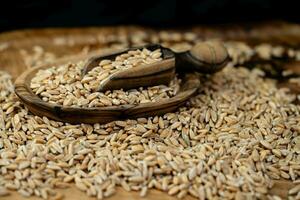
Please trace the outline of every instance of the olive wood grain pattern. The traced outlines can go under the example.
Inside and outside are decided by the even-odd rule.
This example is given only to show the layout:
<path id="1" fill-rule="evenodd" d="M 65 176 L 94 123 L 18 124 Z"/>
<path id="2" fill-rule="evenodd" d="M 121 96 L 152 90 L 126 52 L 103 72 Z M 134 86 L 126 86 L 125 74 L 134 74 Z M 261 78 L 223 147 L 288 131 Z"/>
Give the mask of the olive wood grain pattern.
<path id="1" fill-rule="evenodd" d="M 104 80 L 100 82 L 97 91 L 102 91 L 120 89 L 129 89 L 150 86 L 159 85 L 161 84 L 168 85 L 175 76 L 175 58 L 174 54 L 170 49 L 164 48 L 157 44 L 146 45 L 137 47 L 127 48 L 123 50 L 118 50 L 110 54 L 94 56 L 88 60 L 84 67 L 82 71 L 82 77 L 95 67 L 99 66 L 99 62 L 102 60 L 114 60 L 118 56 L 125 53 L 139 49 L 141 50 L 145 48 L 149 50 L 153 51 L 157 49 L 161 49 L 162 55 L 162 61 L 144 65 L 140 65 L 132 68 L 120 70 L 110 75 Z"/>
<path id="2" fill-rule="evenodd" d="M 229 60 L 229 55 L 224 45 L 218 41 L 207 41 L 203 42 L 199 42 L 191 48 L 191 50 L 179 53 L 174 52 L 170 49 L 163 47 L 158 44 L 153 44 L 130 48 L 123 51 L 119 51 L 111 55 L 101 56 L 91 58 L 84 66 L 82 74 L 84 75 L 95 67 L 97 67 L 99 62 L 106 59 L 113 60 L 118 56 L 129 51 L 148 49 L 152 51 L 160 49 L 162 53 L 162 60 L 148 65 L 141 65 L 131 68 L 126 68 L 110 75 L 99 83 L 98 91 L 102 91 L 118 89 L 129 89 L 163 84 L 168 85 L 175 75 L 175 70 L 181 73 L 194 72 L 209 74 L 215 73 L 223 68 Z"/>
<path id="3" fill-rule="evenodd" d="M 161 84 L 165 85 L 169 85 L 170 81 L 175 77 L 175 58 L 169 58 L 171 59 L 166 59 L 158 62 L 131 68 L 125 70 L 121 70 L 117 72 L 112 74 L 104 80 L 99 85 L 98 91 L 102 91 L 119 89 L 123 88 L 124 89 L 138 88 L 142 86 L 148 86 L 161 85 Z"/>
<path id="4" fill-rule="evenodd" d="M 203 74 L 212 74 L 217 72 L 224 68 L 230 59 L 228 52 L 224 45 L 219 41 L 215 41 L 208 41 L 200 42 L 196 43 L 189 51 L 178 53 L 176 53 L 176 70 L 178 73 L 187 72 L 191 72 L 196 71 Z"/>
<path id="5" fill-rule="evenodd" d="M 194 95 L 200 83 L 198 79 L 193 76 L 189 76 L 183 82 L 182 88 L 177 95 L 171 98 L 159 101 L 160 102 L 153 102 L 136 105 L 126 105 L 91 108 L 87 108 L 64 106 L 58 105 L 51 103 L 45 102 L 32 92 L 30 85 L 31 80 L 38 71 L 54 65 L 53 63 L 50 65 L 44 65 L 28 69 L 17 78 L 15 82 L 15 91 L 17 95 L 28 108 L 33 113 L 39 116 L 46 116 L 52 119 L 72 123 L 106 123 L 115 120 L 129 118 L 143 117 L 159 115 L 176 110 L 180 106 L 186 102 L 190 97 Z M 63 64 L 66 60 L 74 62 L 78 61 L 84 58 L 88 58 L 90 56 L 88 55 L 80 57 L 73 57 L 72 60 L 65 58 L 57 62 L 58 63 Z"/>

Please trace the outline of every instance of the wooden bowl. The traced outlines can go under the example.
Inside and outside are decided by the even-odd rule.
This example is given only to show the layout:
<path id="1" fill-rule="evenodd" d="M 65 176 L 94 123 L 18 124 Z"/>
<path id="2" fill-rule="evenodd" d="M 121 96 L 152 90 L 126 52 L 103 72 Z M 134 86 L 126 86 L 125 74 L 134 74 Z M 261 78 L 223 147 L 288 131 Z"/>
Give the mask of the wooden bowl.
<path id="1" fill-rule="evenodd" d="M 70 62 L 76 62 L 80 60 L 86 59 L 97 54 L 97 52 L 94 52 L 87 55 L 74 56 L 66 58 L 60 59 L 53 63 L 31 68 L 22 73 L 15 81 L 15 93 L 33 114 L 40 116 L 45 116 L 52 119 L 65 122 L 74 123 L 106 123 L 111 121 L 129 118 L 147 117 L 152 116 L 161 115 L 168 112 L 172 112 L 182 105 L 195 94 L 200 84 L 200 82 L 197 77 L 190 74 L 185 76 L 180 87 L 180 91 L 174 97 L 156 102 L 144 103 L 137 105 L 130 105 L 132 104 L 125 105 L 101 107 L 88 108 L 64 106 L 43 101 L 41 98 L 34 94 L 30 87 L 31 80 L 40 69 L 45 69 L 55 65 L 58 65 Z"/>

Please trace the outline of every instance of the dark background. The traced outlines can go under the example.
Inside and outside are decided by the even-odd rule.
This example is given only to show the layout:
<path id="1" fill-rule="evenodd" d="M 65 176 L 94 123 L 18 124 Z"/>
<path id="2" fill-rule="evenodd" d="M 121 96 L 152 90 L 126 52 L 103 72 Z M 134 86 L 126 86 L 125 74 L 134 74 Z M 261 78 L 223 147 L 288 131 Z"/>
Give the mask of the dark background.
<path id="1" fill-rule="evenodd" d="M 16 29 L 44 27 L 60 27 L 83 26 L 115 25 L 132 24 L 161 27 L 187 26 L 197 24 L 217 24 L 240 23 L 270 20 L 282 20 L 300 23 L 299 12 L 299 8 L 295 1 L 289 0 L 280 1 L 262 0 L 165 0 L 147 0 L 133 1 L 125 0 L 121 1 L 111 0 L 21 0 L 6 0 L 1 2 L 0 21 L 0 31 L 4 31 Z"/>

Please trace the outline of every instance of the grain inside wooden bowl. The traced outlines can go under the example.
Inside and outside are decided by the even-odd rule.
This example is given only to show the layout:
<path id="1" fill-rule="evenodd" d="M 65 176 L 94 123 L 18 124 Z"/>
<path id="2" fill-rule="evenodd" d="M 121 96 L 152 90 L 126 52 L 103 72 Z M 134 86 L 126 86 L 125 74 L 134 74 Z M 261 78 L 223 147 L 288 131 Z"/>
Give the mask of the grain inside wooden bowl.
<path id="1" fill-rule="evenodd" d="M 181 106 L 190 98 L 195 94 L 200 84 L 198 78 L 192 75 L 187 75 L 183 80 L 178 94 L 173 97 L 155 102 L 145 103 L 137 105 L 125 105 L 101 107 L 88 108 L 64 106 L 57 104 L 49 103 L 44 101 L 31 91 L 30 84 L 31 80 L 39 70 L 48 68 L 52 66 L 63 64 L 71 61 L 74 62 L 88 58 L 96 54 L 95 52 L 87 55 L 75 56 L 61 59 L 53 63 L 31 68 L 22 73 L 15 81 L 15 92 L 17 95 L 32 113 L 39 116 L 45 116 L 55 120 L 72 123 L 105 123 L 116 120 L 130 118 L 146 117 L 159 115 L 176 110 L 177 108 Z"/>

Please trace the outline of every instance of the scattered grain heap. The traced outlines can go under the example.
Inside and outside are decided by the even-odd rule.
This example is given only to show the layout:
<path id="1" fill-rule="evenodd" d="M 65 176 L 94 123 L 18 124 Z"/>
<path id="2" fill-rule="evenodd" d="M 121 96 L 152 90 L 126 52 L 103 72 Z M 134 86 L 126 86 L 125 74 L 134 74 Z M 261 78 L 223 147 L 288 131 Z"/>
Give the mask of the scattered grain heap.
<path id="1" fill-rule="evenodd" d="M 39 95 L 44 101 L 65 106 L 97 107 L 127 104 L 135 104 L 153 102 L 174 96 L 179 90 L 180 84 L 180 80 L 176 78 L 172 81 L 169 86 L 161 85 L 145 88 L 133 89 L 126 91 L 121 90 L 107 91 L 103 93 L 97 91 L 101 82 L 105 80 L 109 75 L 121 70 L 143 65 L 150 64 L 162 60 L 160 49 L 151 52 L 146 49 L 141 50 L 130 51 L 116 57 L 114 61 L 108 60 L 104 60 L 100 61 L 99 66 L 94 68 L 82 77 L 82 70 L 84 66 L 84 61 L 77 63 L 58 66 L 43 70 L 40 70 L 32 80 L 30 86 L 35 94 Z"/>
<path id="2" fill-rule="evenodd" d="M 1 90 L 0 95 L 0 195 L 6 195 L 11 190 L 16 190 L 23 196 L 37 195 L 46 199 L 50 196 L 61 197 L 53 188 L 63 188 L 75 184 L 77 188 L 99 199 L 113 195 L 116 191 L 116 186 L 120 186 L 129 191 L 140 191 L 140 196 L 145 196 L 150 188 L 155 188 L 180 198 L 190 195 L 200 199 L 244 199 L 259 198 L 280 199 L 280 197 L 267 194 L 273 184 L 273 180 L 284 179 L 293 181 L 297 185 L 288 193 L 296 199 L 300 198 L 299 178 L 300 174 L 300 106 L 293 103 L 296 97 L 288 93 L 287 89 L 276 88 L 276 80 L 265 78 L 263 72 L 256 69 L 250 70 L 243 67 L 235 68 L 229 64 L 225 69 L 209 77 L 199 77 L 203 83 L 197 95 L 175 113 L 132 120 L 117 121 L 106 124 L 82 124 L 72 125 L 32 115 L 15 96 L 9 75 L 4 72 L 0 73 Z M 77 68 L 73 65 L 67 65 L 71 68 Z M 52 73 L 53 78 L 58 76 Z"/>

